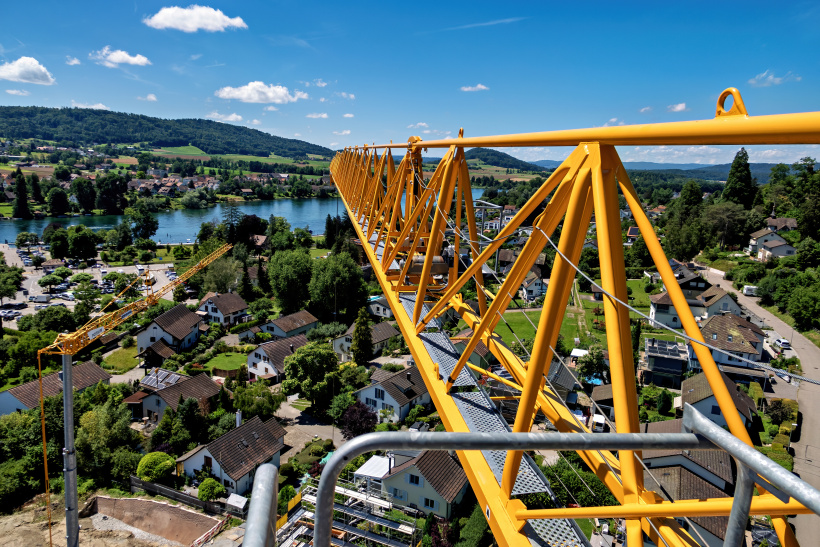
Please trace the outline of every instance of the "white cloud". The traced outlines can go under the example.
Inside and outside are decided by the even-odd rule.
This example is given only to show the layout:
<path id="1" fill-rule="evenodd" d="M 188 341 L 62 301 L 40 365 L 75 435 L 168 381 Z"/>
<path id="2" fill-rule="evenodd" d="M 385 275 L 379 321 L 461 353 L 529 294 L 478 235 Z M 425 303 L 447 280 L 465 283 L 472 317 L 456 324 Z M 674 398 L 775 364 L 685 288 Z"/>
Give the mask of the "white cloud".
<path id="1" fill-rule="evenodd" d="M 489 90 L 489 87 L 486 86 L 480 83 L 479 83 L 475 86 L 462 86 L 459 90 L 466 92 L 471 92 L 478 91 Z"/>
<path id="2" fill-rule="evenodd" d="M 173 29 L 191 33 L 203 30 L 210 32 L 223 31 L 227 28 L 239 28 L 244 29 L 248 28 L 246 23 L 239 17 L 230 18 L 221 11 L 207 6 L 192 5 L 185 8 L 176 6 L 163 8 L 153 16 L 143 19 L 143 23 L 150 27 L 157 29 Z"/>
<path id="3" fill-rule="evenodd" d="M 407 126 L 408 129 L 425 128 L 429 127 L 427 123 L 423 122 L 420 122 L 415 124 L 411 124 Z"/>
<path id="4" fill-rule="evenodd" d="M 6 93 L 13 95 L 20 96 L 26 96 L 30 95 L 30 91 L 26 90 L 8 89 L 7 88 Z"/>
<path id="5" fill-rule="evenodd" d="M 331 146 L 336 146 L 340 144 L 337 142 L 333 142 L 328 145 Z"/>
<path id="6" fill-rule="evenodd" d="M 209 114 L 205 117 L 219 121 L 226 122 L 235 122 L 242 121 L 242 116 L 235 113 L 223 115 L 218 113 L 218 111 L 214 111 Z"/>
<path id="7" fill-rule="evenodd" d="M 326 87 L 328 84 L 321 79 L 314 80 L 314 85 L 321 88 Z"/>
<path id="8" fill-rule="evenodd" d="M 666 108 L 668 112 L 682 112 L 687 110 L 686 103 L 679 103 L 677 104 L 670 105 Z"/>
<path id="9" fill-rule="evenodd" d="M 349 130 L 345 130 L 341 131 L 334 131 L 333 133 L 334 135 L 343 136 L 351 134 L 351 131 Z"/>
<path id="10" fill-rule="evenodd" d="M 53 85 L 56 81 L 46 68 L 39 63 L 35 58 L 23 56 L 12 62 L 7 62 L 0 65 L 0 80 L 6 80 L 15 82 L 28 83 L 43 85 Z"/>
<path id="11" fill-rule="evenodd" d="M 192 61 L 195 61 L 199 59 L 204 55 L 202 54 L 193 54 L 188 58 Z"/>
<path id="12" fill-rule="evenodd" d="M 783 77 L 776 77 L 773 73 L 768 70 L 757 75 L 747 82 L 754 87 L 768 87 L 774 85 L 779 85 L 786 82 L 793 81 L 798 82 L 802 80 L 801 76 L 787 72 Z"/>
<path id="13" fill-rule="evenodd" d="M 101 103 L 96 103 L 92 104 L 86 103 L 80 103 L 73 100 L 71 102 L 72 107 L 77 108 L 89 109 L 110 110 L 110 108 L 105 105 Z"/>
<path id="14" fill-rule="evenodd" d="M 445 137 L 451 135 L 452 131 L 435 130 L 431 130 L 427 129 L 429 130 L 425 130 L 421 133 L 426 134 L 430 134 L 432 135 Z"/>
<path id="15" fill-rule="evenodd" d="M 547 147 L 504 147 L 497 150 L 504 152 L 524 161 L 537 161 L 547 159 L 553 159 L 559 161 L 564 161 L 565 155 L 560 147 L 558 152 L 551 152 L 551 149 Z"/>
<path id="16" fill-rule="evenodd" d="M 260 125 L 261 123 L 261 121 L 257 119 L 254 119 L 249 122 L 249 123 L 253 125 Z"/>
<path id="17" fill-rule="evenodd" d="M 308 99 L 308 94 L 301 91 L 295 91 L 292 95 L 286 86 L 268 85 L 261 81 L 253 81 L 243 86 L 237 87 L 224 87 L 216 91 L 215 95 L 220 98 L 227 99 L 236 99 L 246 103 L 267 103 L 284 104 L 302 99 Z"/>
<path id="18" fill-rule="evenodd" d="M 460 26 L 443 29 L 444 31 L 461 30 L 489 26 L 493 26 L 501 24 L 508 24 L 524 20 L 524 17 L 514 17 L 516 18 L 511 18 L 496 20 L 491 21 L 487 22 L 468 24 Z"/>
<path id="19" fill-rule="evenodd" d="M 617 119 L 619 118 L 612 118 L 602 125 L 605 127 L 620 125 L 624 125 L 626 123 L 622 120 Z"/>
<path id="20" fill-rule="evenodd" d="M 275 107 L 271 105 L 269 106 L 267 106 L 262 110 L 267 111 L 278 111 L 278 108 Z"/>
<path id="21" fill-rule="evenodd" d="M 351 93 L 341 92 L 340 92 L 336 94 L 346 99 L 353 100 L 355 99 L 355 95 Z"/>
<path id="22" fill-rule="evenodd" d="M 294 137 L 300 137 L 303 136 L 299 133 L 294 133 Z"/>
<path id="23" fill-rule="evenodd" d="M 137 99 L 142 101 L 155 102 L 158 100 L 155 94 L 151 93 L 150 93 L 143 97 L 139 97 L 138 95 Z"/>
<path id="24" fill-rule="evenodd" d="M 140 54 L 135 55 L 131 55 L 125 51 L 121 50 L 113 50 L 113 52 L 108 45 L 101 50 L 89 53 L 89 58 L 97 63 L 110 68 L 116 68 L 121 64 L 125 64 L 143 66 L 152 64 L 146 57 Z"/>
<path id="25" fill-rule="evenodd" d="M 81 64 L 80 60 L 76 57 L 66 56 L 66 64 L 70 66 L 79 65 Z"/>
<path id="26" fill-rule="evenodd" d="M 638 111 L 641 113 L 647 113 L 653 110 L 651 106 L 647 106 L 642 108 Z"/>
<path id="27" fill-rule="evenodd" d="M 351 113 L 347 113 L 342 116 L 345 118 L 353 118 L 354 116 L 355 115 Z"/>
<path id="28" fill-rule="evenodd" d="M 319 102 L 322 103 L 326 102 L 328 100 L 324 97 L 323 97 L 319 99 Z"/>
<path id="29" fill-rule="evenodd" d="M 318 119 L 327 119 L 329 114 L 325 113 L 311 113 L 306 115 L 307 118 Z"/>

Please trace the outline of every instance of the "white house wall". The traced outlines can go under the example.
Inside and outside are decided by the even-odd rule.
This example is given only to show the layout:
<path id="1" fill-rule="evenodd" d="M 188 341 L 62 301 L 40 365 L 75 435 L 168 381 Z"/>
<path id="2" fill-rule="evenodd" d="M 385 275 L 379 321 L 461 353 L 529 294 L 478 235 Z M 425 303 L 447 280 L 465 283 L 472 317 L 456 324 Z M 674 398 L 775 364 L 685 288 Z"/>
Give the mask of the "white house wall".
<path id="1" fill-rule="evenodd" d="M 28 408 L 8 391 L 0 392 L 0 415 L 10 414 L 19 410 L 27 410 Z"/>

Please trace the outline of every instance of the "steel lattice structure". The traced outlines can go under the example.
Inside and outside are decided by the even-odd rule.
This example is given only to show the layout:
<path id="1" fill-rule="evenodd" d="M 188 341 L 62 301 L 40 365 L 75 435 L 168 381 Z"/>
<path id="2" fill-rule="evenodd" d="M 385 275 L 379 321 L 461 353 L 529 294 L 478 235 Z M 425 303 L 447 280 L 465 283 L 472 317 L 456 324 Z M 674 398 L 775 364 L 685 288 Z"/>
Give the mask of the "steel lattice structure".
<path id="1" fill-rule="evenodd" d="M 621 145 L 755 144 L 820 144 L 820 112 L 749 117 L 738 90 L 730 87 L 719 96 L 715 119 L 698 121 L 478 137 L 428 141 L 412 136 L 407 143 L 353 147 L 340 152 L 331 163 L 331 174 L 364 249 L 448 432 L 502 431 L 509 428 L 464 368 L 477 368 L 466 360 L 479 342 L 483 342 L 513 378 L 495 378 L 521 393 L 512 432 L 529 432 L 539 410 L 562 432 L 587 432 L 545 382 L 588 228 L 594 214 L 600 260 L 607 342 L 618 433 L 639 432 L 638 406 L 627 301 L 627 290 L 618 201 L 618 190 L 623 194 L 676 309 L 686 334 L 696 341 L 705 342 L 615 147 Z M 528 545 L 539 537 L 559 544 L 566 531 L 553 519 L 625 517 L 629 545 L 641 545 L 643 533 L 656 544 L 681 547 L 698 543 L 674 519 L 686 516 L 729 516 L 733 498 L 666 502 L 644 482 L 639 452 L 577 451 L 621 503 L 615 507 L 528 509 L 518 496 L 538 489 L 542 476 L 520 449 L 494 452 L 459 451 L 459 457 L 497 540 L 507 545 Z M 507 146 L 575 146 L 574 150 L 491 242 L 480 245 L 464 148 Z M 559 224 L 562 229 L 530 360 L 524 362 L 504 345 L 493 330 Z M 546 203 L 545 209 L 535 218 L 529 238 L 500 288 L 494 294 L 486 286 L 481 266 Z M 708 347 L 695 342 L 694 349 L 732 434 L 747 444 L 752 443 Z M 784 515 L 811 512 L 793 498 L 785 502 L 760 488 L 751 503 L 751 514 L 770 514 L 783 546 L 798 545 Z M 439 317 L 452 308 L 474 332 L 459 355 L 440 328 Z M 422 149 L 445 148 L 444 157 L 427 181 L 422 170 Z M 466 245 L 472 262 L 461 269 L 457 260 L 449 267 L 439 256 L 444 243 L 453 243 L 456 258 Z M 478 288 L 478 311 L 467 305 L 458 292 L 472 279 Z M 396 167 L 391 150 L 404 149 L 404 155 Z M 447 229 L 454 234 L 449 242 L 444 241 Z"/>

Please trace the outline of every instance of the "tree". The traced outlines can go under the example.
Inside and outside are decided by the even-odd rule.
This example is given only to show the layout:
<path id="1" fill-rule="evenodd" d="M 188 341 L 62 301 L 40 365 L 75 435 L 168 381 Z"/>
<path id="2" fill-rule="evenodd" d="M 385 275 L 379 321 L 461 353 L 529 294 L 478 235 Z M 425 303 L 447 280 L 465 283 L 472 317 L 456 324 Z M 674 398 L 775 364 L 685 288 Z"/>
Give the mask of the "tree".
<path id="1" fill-rule="evenodd" d="M 202 501 L 210 501 L 224 496 L 226 492 L 225 488 L 214 479 L 209 477 L 202 481 L 198 489 L 198 499 Z"/>
<path id="2" fill-rule="evenodd" d="M 94 208 L 96 201 L 96 190 L 90 180 L 78 176 L 71 184 L 73 192 L 81 209 L 86 212 L 91 212 Z"/>
<path id="3" fill-rule="evenodd" d="M 22 331 L 32 331 L 43 332 L 50 331 L 57 332 L 74 331 L 76 324 L 72 312 L 66 308 L 61 306 L 50 306 L 39 311 L 32 315 L 21 316 L 18 320 L 18 329 Z"/>
<path id="4" fill-rule="evenodd" d="M 294 237 L 296 245 L 306 249 L 310 249 L 313 245 L 314 241 L 312 235 L 306 229 L 302 228 L 296 228 L 294 231 Z"/>
<path id="5" fill-rule="evenodd" d="M 139 239 L 151 239 L 156 233 L 158 226 L 158 221 L 154 215 L 150 213 L 144 202 L 140 200 L 132 207 L 125 208 L 125 215 L 128 222 L 132 224 L 131 229 L 134 238 Z"/>
<path id="6" fill-rule="evenodd" d="M 378 422 L 378 418 L 374 410 L 370 407 L 358 401 L 346 409 L 341 418 L 339 426 L 343 436 L 348 440 L 360 435 L 371 432 L 374 430 Z"/>
<path id="7" fill-rule="evenodd" d="M 312 312 L 320 321 L 324 322 L 352 320 L 358 310 L 364 305 L 367 295 L 367 291 L 362 278 L 361 269 L 347 253 L 336 255 L 332 255 L 327 259 L 313 261 L 313 270 L 309 285 L 311 304 L 310 308 Z"/>
<path id="8" fill-rule="evenodd" d="M 673 398 L 671 394 L 666 390 L 662 390 L 659 394 L 657 401 L 657 409 L 659 414 L 667 414 L 671 410 L 673 403 Z"/>
<path id="9" fill-rule="evenodd" d="M 37 234 L 29 232 L 19 232 L 15 240 L 15 243 L 18 248 L 26 247 L 30 248 L 30 245 L 37 242 L 38 238 Z"/>
<path id="10" fill-rule="evenodd" d="M 137 442 L 137 433 L 130 428 L 131 413 L 126 405 L 115 403 L 113 399 L 109 399 L 94 408 L 82 414 L 79 421 L 80 427 L 77 432 L 76 445 L 78 464 L 86 475 L 93 476 L 107 482 L 111 475 L 112 453 L 119 448 L 132 449 Z M 102 397 L 107 397 L 107 391 L 101 382 L 98 386 L 102 393 Z"/>
<path id="11" fill-rule="evenodd" d="M 792 413 L 792 409 L 784 403 L 782 399 L 774 399 L 768 406 L 767 412 L 773 423 L 778 425 L 791 419 Z"/>
<path id="12" fill-rule="evenodd" d="M 285 379 L 282 384 L 282 389 L 285 394 L 294 394 L 299 393 L 313 405 L 317 405 L 320 396 L 328 394 L 328 375 L 338 371 L 338 364 L 336 356 L 331 346 L 326 343 L 312 342 L 297 349 L 295 353 L 285 358 Z M 331 401 L 327 400 L 322 403 L 326 405 Z"/>
<path id="13" fill-rule="evenodd" d="M 69 247 L 68 252 L 69 256 L 82 260 L 87 260 L 95 258 L 97 254 L 96 245 L 96 239 L 94 235 L 90 230 L 86 229 L 81 225 L 72 228 L 68 240 Z"/>
<path id="14" fill-rule="evenodd" d="M 54 216 L 65 215 L 70 209 L 70 205 L 67 193 L 62 188 L 56 187 L 50 190 L 47 197 L 47 201 L 50 213 Z"/>
<path id="15" fill-rule="evenodd" d="M 279 302 L 283 315 L 291 314 L 302 309 L 310 298 L 309 286 L 313 270 L 309 254 L 299 250 L 284 250 L 276 253 L 272 256 L 268 269 L 271 289 Z"/>
<path id="16" fill-rule="evenodd" d="M 725 201 L 706 207 L 703 214 L 703 222 L 719 242 L 722 249 L 727 244 L 731 245 L 742 242 L 746 235 L 745 227 L 748 219 L 748 213 L 743 209 L 742 205 L 729 201 Z"/>
<path id="17" fill-rule="evenodd" d="M 346 391 L 335 396 L 332 401 L 328 413 L 337 423 L 347 409 L 354 404 L 356 400 L 351 393 Z"/>
<path id="18" fill-rule="evenodd" d="M 801 330 L 808 330 L 812 328 L 814 324 L 818 319 L 820 312 L 820 291 L 813 289 L 804 289 L 800 290 L 794 290 L 788 300 L 787 311 L 794 318 L 796 327 Z"/>
<path id="19" fill-rule="evenodd" d="M 50 251 L 52 258 L 57 258 L 59 259 L 64 258 L 69 255 L 69 239 L 68 232 L 64 229 L 61 228 L 56 230 L 51 234 L 50 241 L 51 250 Z"/>
<path id="20" fill-rule="evenodd" d="M 741 206 L 745 209 L 750 209 L 755 199 L 758 188 L 752 177 L 748 161 L 748 154 L 744 148 L 741 148 L 734 158 L 728 177 L 721 196 L 722 200 L 733 202 Z"/>
<path id="21" fill-rule="evenodd" d="M 581 357 L 578 362 L 578 371 L 587 381 L 596 379 L 604 382 L 607 370 L 604 358 L 603 351 L 600 346 L 594 346 L 589 349 L 589 353 Z"/>
<path id="22" fill-rule="evenodd" d="M 353 360 L 358 366 L 367 366 L 373 356 L 373 345 L 370 319 L 368 314 L 366 308 L 361 308 L 355 323 L 355 328 L 353 333 L 352 342 L 350 349 Z"/>
<path id="23" fill-rule="evenodd" d="M 37 203 L 42 203 L 44 200 L 41 187 L 39 183 L 40 180 L 38 175 L 33 172 L 29 179 L 31 185 L 32 195 L 32 199 Z"/>
<path id="24" fill-rule="evenodd" d="M 257 381 L 246 387 L 241 386 L 236 388 L 234 394 L 233 406 L 238 410 L 241 410 L 244 418 L 250 419 L 257 415 L 264 421 L 270 419 L 275 413 L 284 401 L 285 397 L 280 394 L 273 394 L 263 382 Z"/>
<path id="25" fill-rule="evenodd" d="M 27 219 L 34 218 L 29 208 L 28 201 L 27 188 L 24 177 L 22 175 L 18 175 L 16 179 L 16 186 L 15 199 L 13 204 L 12 215 L 13 218 Z"/>
<path id="26" fill-rule="evenodd" d="M 70 268 L 63 266 L 57 268 L 53 271 L 53 275 L 59 276 L 62 280 L 68 279 L 67 278 L 72 276 L 73 272 Z"/>
<path id="27" fill-rule="evenodd" d="M 273 313 L 275 307 L 273 301 L 268 298 L 260 298 L 253 301 L 249 304 L 249 313 L 259 320 L 266 319 Z"/>
<path id="28" fill-rule="evenodd" d="M 38 280 L 38 285 L 42 287 L 48 287 L 50 293 L 50 287 L 55 285 L 59 285 L 63 280 L 59 277 L 53 274 L 50 274 L 45 276 Z"/>
<path id="29" fill-rule="evenodd" d="M 235 259 L 223 256 L 218 259 L 209 265 L 205 274 L 204 286 L 205 290 L 220 293 L 226 293 L 236 288 L 239 278 L 240 265 Z"/>
<path id="30" fill-rule="evenodd" d="M 169 478 L 175 467 L 175 459 L 169 454 L 162 452 L 152 452 L 147 454 L 141 459 L 137 468 L 137 477 L 143 480 L 151 482 L 162 482 Z"/>
<path id="31" fill-rule="evenodd" d="M 176 303 L 184 302 L 188 297 L 184 287 L 182 285 L 178 285 L 173 292 L 173 301 Z"/>

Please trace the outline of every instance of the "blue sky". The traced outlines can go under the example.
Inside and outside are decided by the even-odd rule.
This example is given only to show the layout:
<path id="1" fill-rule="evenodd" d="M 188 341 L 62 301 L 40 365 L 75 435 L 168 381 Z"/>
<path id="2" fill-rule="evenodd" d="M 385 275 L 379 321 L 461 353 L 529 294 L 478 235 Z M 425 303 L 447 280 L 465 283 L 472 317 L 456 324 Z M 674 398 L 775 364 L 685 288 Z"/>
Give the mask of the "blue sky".
<path id="1" fill-rule="evenodd" d="M 414 134 L 426 139 L 455 136 L 461 126 L 467 136 L 712 118 L 719 92 L 734 85 L 741 92 L 750 115 L 820 111 L 820 5 L 816 2 L 473 2 L 397 3 L 277 1 L 208 2 L 198 6 L 147 1 L 70 3 L 47 0 L 35 5 L 19 1 L 3 7 L 5 27 L 0 40 L 0 104 L 93 107 L 170 118 L 211 118 L 335 148 L 363 143 L 402 142 Z M 723 163 L 731 161 L 738 147 L 621 147 L 624 161 Z M 804 156 L 820 157 L 819 146 L 749 146 L 752 162 L 792 162 Z M 565 148 L 505 150 L 525 160 L 562 159 L 570 152 Z"/>

